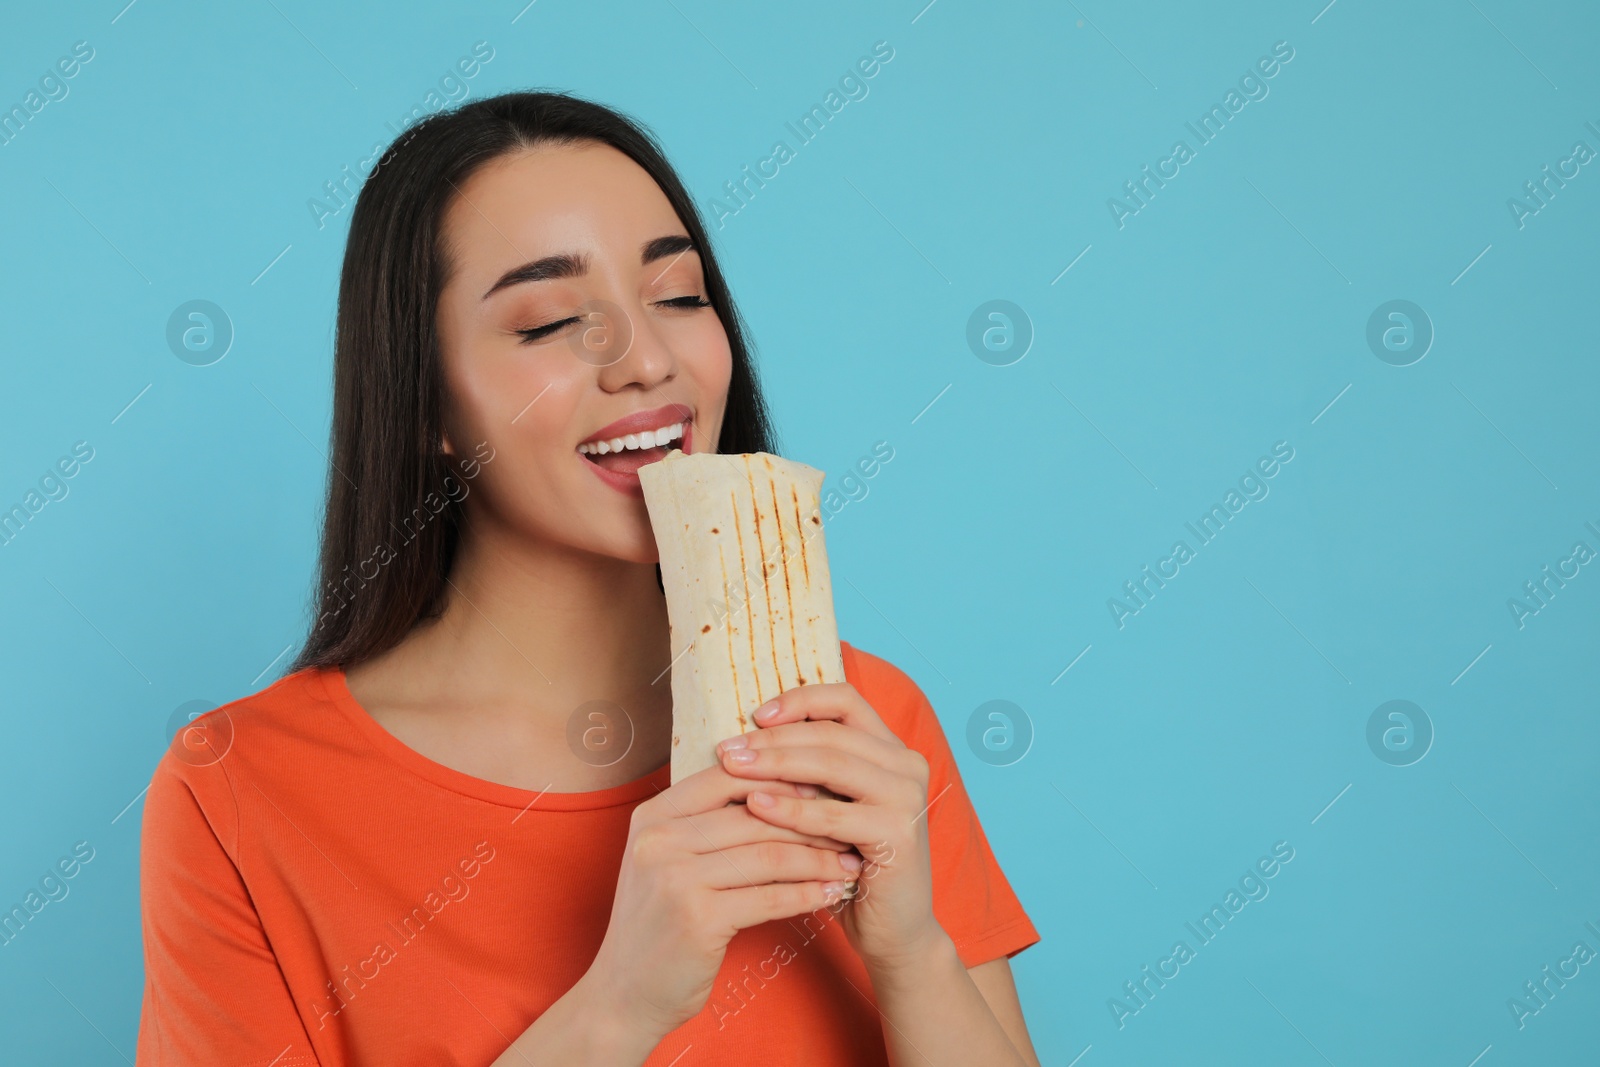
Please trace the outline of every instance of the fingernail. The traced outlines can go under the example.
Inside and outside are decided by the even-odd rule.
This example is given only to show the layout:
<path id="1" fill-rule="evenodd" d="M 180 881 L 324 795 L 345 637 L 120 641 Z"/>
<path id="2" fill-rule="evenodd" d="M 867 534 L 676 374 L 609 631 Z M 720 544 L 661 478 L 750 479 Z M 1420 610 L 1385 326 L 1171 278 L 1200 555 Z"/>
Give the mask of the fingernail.
<path id="1" fill-rule="evenodd" d="M 795 787 L 800 796 L 807 798 L 817 798 L 820 794 L 816 786 L 804 783 L 797 783 Z"/>
<path id="2" fill-rule="evenodd" d="M 732 750 L 746 747 L 748 743 L 747 739 L 742 733 L 723 740 L 718 745 L 719 750 L 724 752 Z"/>
<path id="3" fill-rule="evenodd" d="M 750 802 L 758 806 L 769 808 L 775 806 L 776 802 L 775 798 L 769 794 L 762 792 L 754 792 L 749 796 Z"/>
<path id="4" fill-rule="evenodd" d="M 757 753 L 750 749 L 742 747 L 724 750 L 724 757 L 728 762 L 742 765 L 751 763 L 756 759 Z"/>
<path id="5" fill-rule="evenodd" d="M 862 858 L 852 853 L 838 853 L 839 863 L 848 870 L 853 871 L 859 871 L 862 866 Z"/>
<path id="6" fill-rule="evenodd" d="M 754 713 L 754 718 L 760 721 L 764 721 L 773 716 L 779 710 L 779 700 L 776 698 L 760 706 Z"/>
<path id="7" fill-rule="evenodd" d="M 825 899 L 831 902 L 839 899 L 843 896 L 846 887 L 844 881 L 831 881 L 824 884 L 824 891 Z"/>

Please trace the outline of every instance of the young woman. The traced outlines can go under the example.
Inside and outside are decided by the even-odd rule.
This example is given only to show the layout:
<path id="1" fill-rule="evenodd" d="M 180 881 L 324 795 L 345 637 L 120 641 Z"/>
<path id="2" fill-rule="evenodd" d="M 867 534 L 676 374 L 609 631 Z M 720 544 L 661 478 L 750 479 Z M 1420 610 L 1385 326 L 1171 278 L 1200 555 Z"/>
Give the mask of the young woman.
<path id="1" fill-rule="evenodd" d="M 142 896 L 147 976 L 138 1048 L 140 1066 L 205 1064 L 223 1067 L 587 1064 L 1036 1064 L 1006 958 L 1039 939 L 991 853 L 934 712 L 915 682 L 889 662 L 844 643 L 845 683 L 796 687 L 754 715 L 759 728 L 724 745 L 720 765 L 670 785 L 670 630 L 637 469 L 668 451 L 775 451 L 739 318 L 694 205 L 652 137 L 617 112 L 563 94 L 513 93 L 424 119 L 385 152 L 354 207 L 338 301 L 331 464 L 314 627 L 290 674 L 263 691 L 207 713 L 181 732 L 153 775 L 143 820 Z"/>

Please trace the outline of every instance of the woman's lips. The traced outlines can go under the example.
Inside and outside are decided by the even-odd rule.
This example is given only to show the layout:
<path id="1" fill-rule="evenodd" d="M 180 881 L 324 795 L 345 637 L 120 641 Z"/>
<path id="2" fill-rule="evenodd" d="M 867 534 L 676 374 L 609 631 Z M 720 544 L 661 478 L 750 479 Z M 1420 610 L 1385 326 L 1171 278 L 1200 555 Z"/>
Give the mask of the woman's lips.
<path id="1" fill-rule="evenodd" d="M 656 429 L 679 422 L 688 422 L 694 418 L 694 410 L 686 404 L 676 403 L 650 410 L 635 412 L 609 424 L 579 443 L 586 444 Z"/>
<path id="2" fill-rule="evenodd" d="M 687 453 L 692 451 L 693 422 L 685 420 L 683 437 L 663 448 L 659 447 L 647 450 L 630 450 L 620 453 L 609 453 L 605 458 L 607 466 L 597 462 L 593 456 L 579 453 L 581 459 L 602 481 L 626 495 L 642 498 L 643 491 L 637 472 L 639 468 L 664 457 L 667 451 L 678 448 Z"/>

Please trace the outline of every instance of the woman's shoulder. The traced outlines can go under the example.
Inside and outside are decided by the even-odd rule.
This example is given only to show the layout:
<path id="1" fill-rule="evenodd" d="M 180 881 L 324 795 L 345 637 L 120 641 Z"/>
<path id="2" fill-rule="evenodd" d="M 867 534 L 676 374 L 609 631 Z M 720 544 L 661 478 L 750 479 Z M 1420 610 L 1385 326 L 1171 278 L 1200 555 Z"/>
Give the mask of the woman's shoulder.
<path id="1" fill-rule="evenodd" d="M 890 660 L 841 640 L 841 648 L 846 678 L 879 715 L 887 726 L 910 747 L 926 748 L 928 731 L 942 732 L 935 710 L 926 694 L 912 677 Z"/>
<path id="2" fill-rule="evenodd" d="M 840 639 L 840 646 L 847 679 L 860 690 L 863 682 L 875 688 L 898 691 L 904 690 L 907 686 L 915 687 L 915 682 L 903 671 L 888 659 L 868 651 L 850 642 Z"/>
<path id="3" fill-rule="evenodd" d="M 185 864 L 211 864 L 229 861 L 239 867 L 241 832 L 267 802 L 280 809 L 318 781 L 338 780 L 344 769 L 336 765 L 341 734 L 337 720 L 341 718 L 323 670 L 307 669 L 291 673 L 264 688 L 214 708 L 179 726 L 155 767 L 143 801 L 141 851 L 151 869 L 185 870 Z"/>
<path id="4" fill-rule="evenodd" d="M 254 781 L 287 773 L 301 773 L 340 736 L 340 715 L 328 668 L 306 668 L 289 674 L 254 693 L 239 697 L 178 726 L 156 768 L 153 777 L 178 779 L 198 796 L 238 783 L 247 772 Z"/>

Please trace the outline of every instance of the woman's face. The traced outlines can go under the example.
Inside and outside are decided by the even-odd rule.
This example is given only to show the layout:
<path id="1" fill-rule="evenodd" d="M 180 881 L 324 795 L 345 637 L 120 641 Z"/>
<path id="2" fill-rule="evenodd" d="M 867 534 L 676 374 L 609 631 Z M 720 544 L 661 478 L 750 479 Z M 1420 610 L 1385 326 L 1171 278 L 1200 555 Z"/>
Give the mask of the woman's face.
<path id="1" fill-rule="evenodd" d="M 695 453 L 716 450 L 733 363 L 727 333 L 707 298 L 699 254 L 664 193 L 640 166 L 612 147 L 586 141 L 575 145 L 544 145 L 499 158 L 474 172 L 445 212 L 443 241 L 452 273 L 440 297 L 438 327 L 447 398 L 446 449 L 462 461 L 494 455 L 469 482 L 466 505 L 476 522 L 615 558 L 647 563 L 659 559 L 635 469 L 677 447 Z M 612 452 L 610 441 L 678 424 L 683 435 L 650 449 Z"/>

